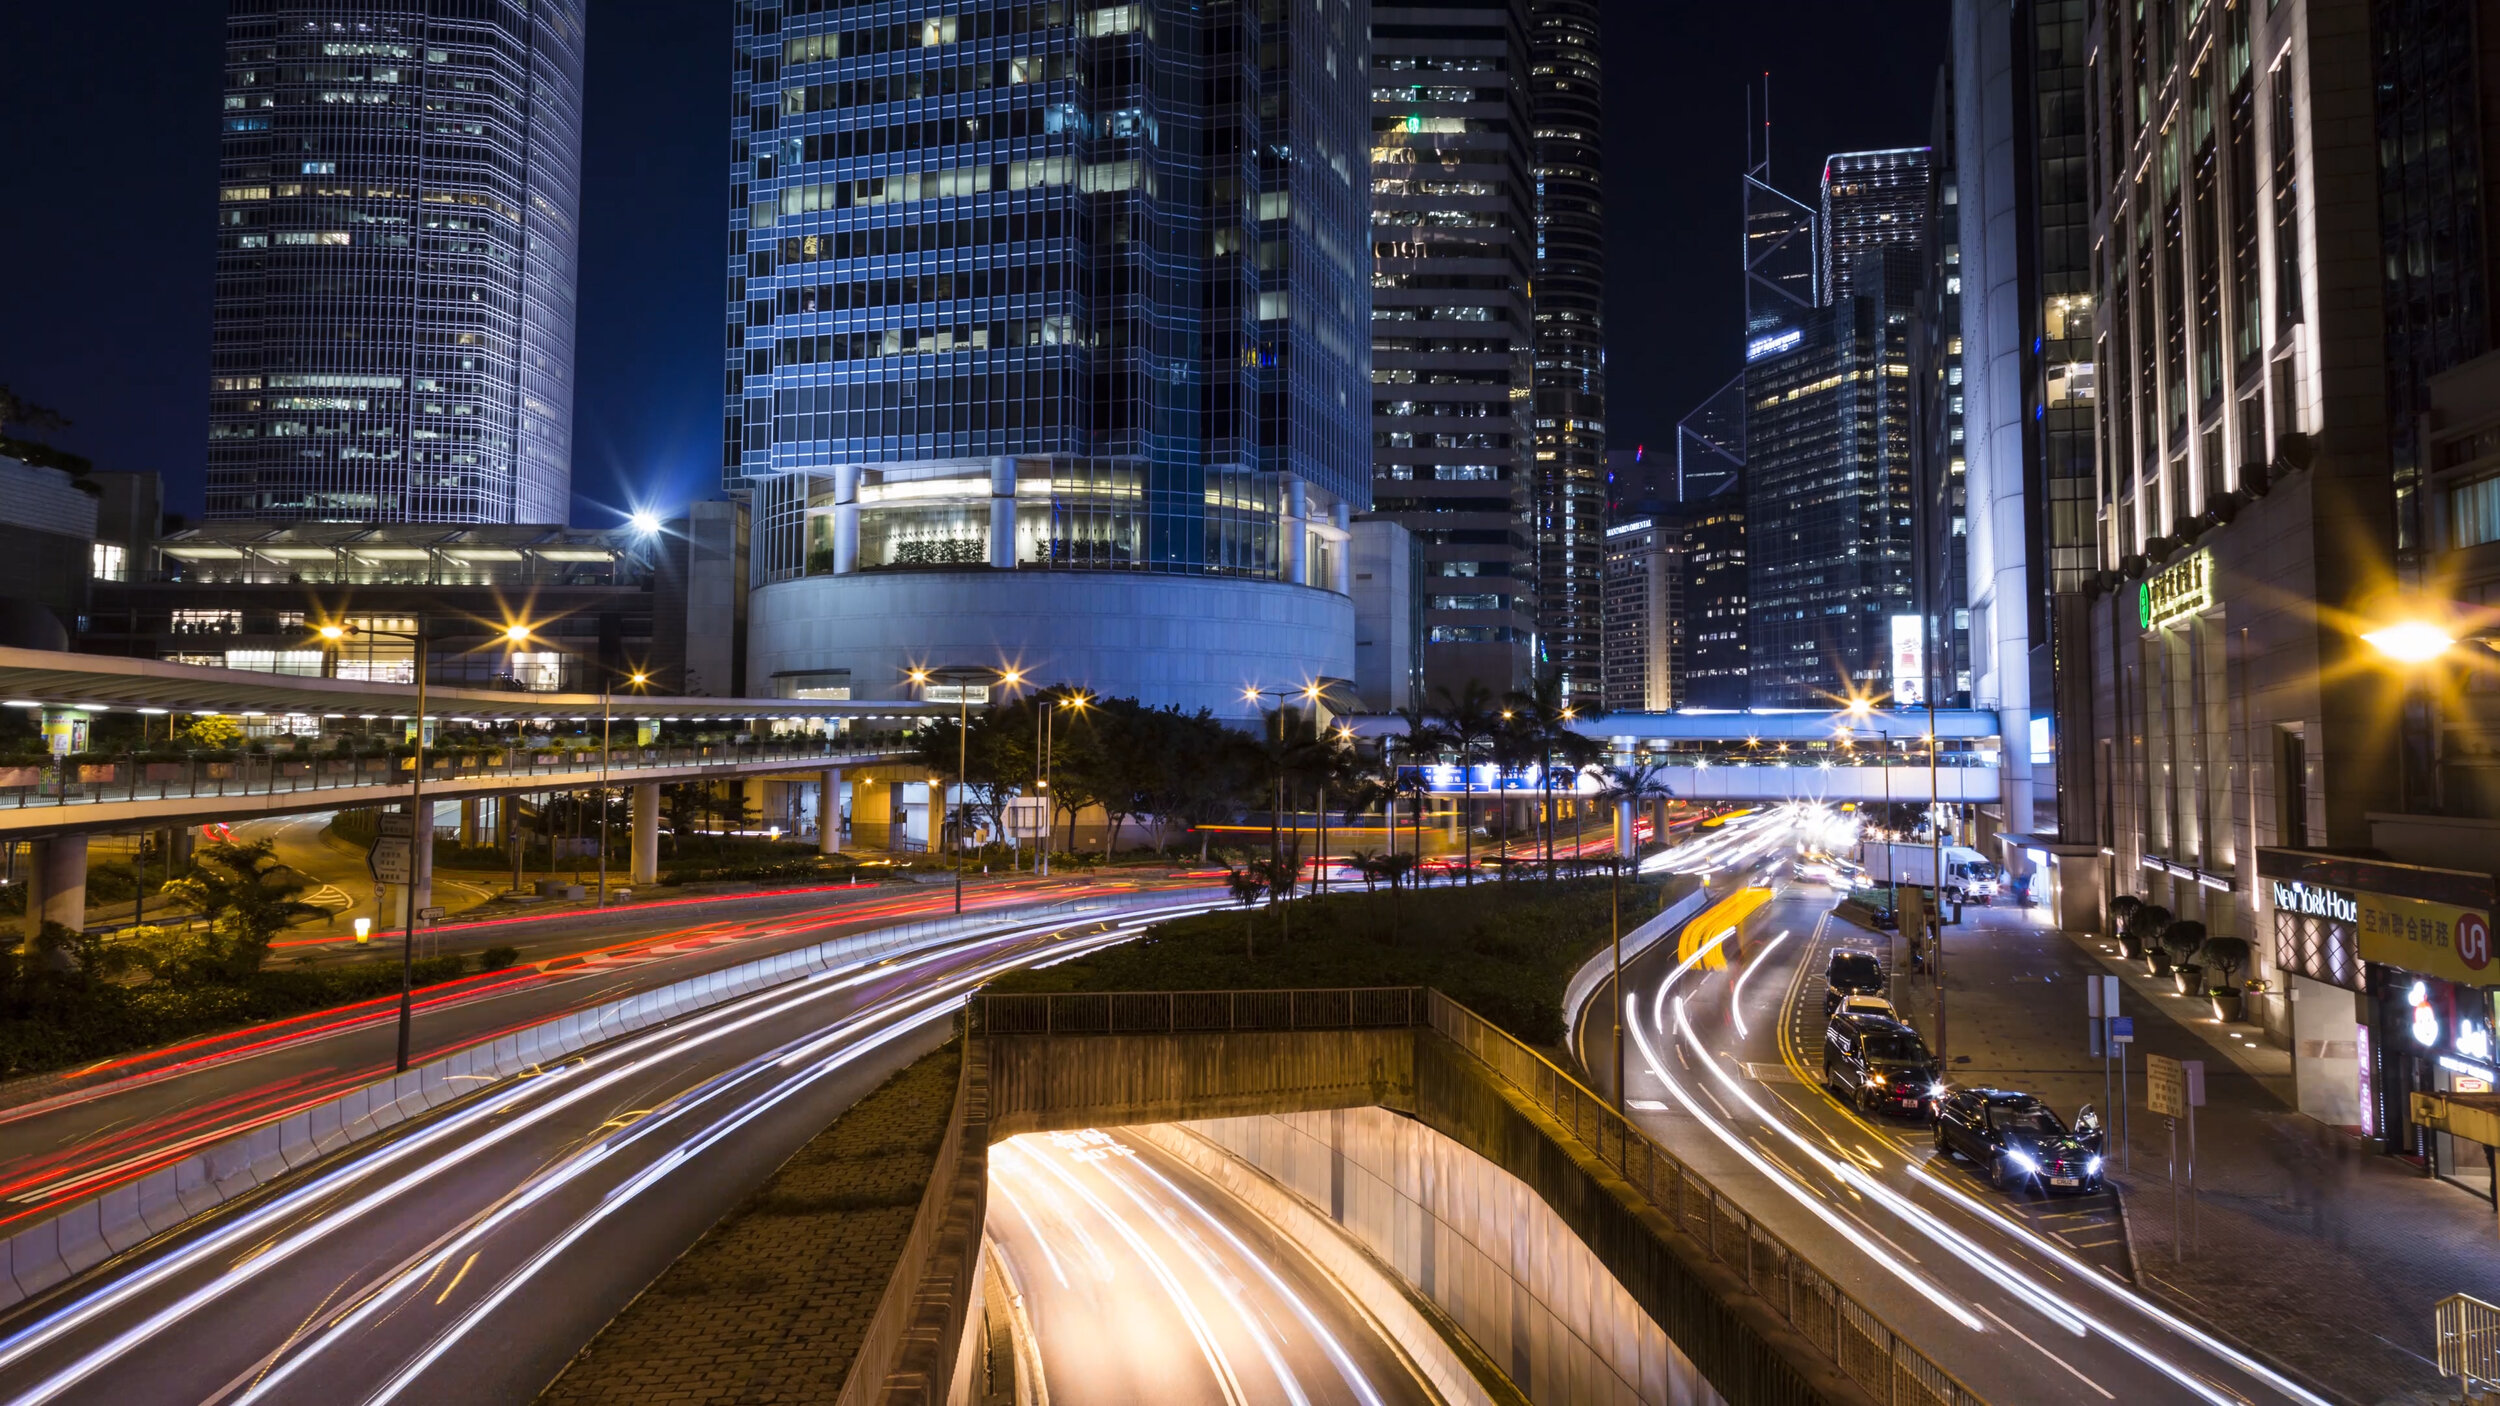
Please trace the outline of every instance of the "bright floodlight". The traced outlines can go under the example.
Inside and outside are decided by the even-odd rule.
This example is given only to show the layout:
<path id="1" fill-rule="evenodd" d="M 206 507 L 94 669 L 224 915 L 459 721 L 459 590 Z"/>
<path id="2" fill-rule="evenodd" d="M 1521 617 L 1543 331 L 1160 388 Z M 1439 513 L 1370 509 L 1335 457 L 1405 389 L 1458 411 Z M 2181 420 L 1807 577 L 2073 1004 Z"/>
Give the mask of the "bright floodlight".
<path id="1" fill-rule="evenodd" d="M 999 675 L 999 680 L 1002 686 L 1014 686 L 1020 683 L 1023 677 L 1020 670 L 1010 669 L 1002 671 Z"/>
<path id="2" fill-rule="evenodd" d="M 319 627 L 317 632 L 322 639 L 330 641 L 337 641 L 344 638 L 346 631 L 343 626 L 336 624 L 326 624 Z"/>
<path id="3" fill-rule="evenodd" d="M 2362 638 L 2387 657 L 2402 663 L 2415 664 L 2427 662 L 2445 653 L 2456 641 L 2439 627 L 2421 622 L 2404 622 L 2364 634 Z"/>
<path id="4" fill-rule="evenodd" d="M 507 625 L 503 633 L 508 642 L 515 643 L 521 643 L 527 641 L 531 632 L 530 627 L 525 624 L 516 624 Z"/>
<path id="5" fill-rule="evenodd" d="M 661 520 L 649 510 L 636 510 L 629 516 L 629 526 L 635 533 L 645 536 L 656 535 L 661 529 Z"/>
<path id="6" fill-rule="evenodd" d="M 642 672 L 636 672 L 630 676 L 630 683 L 636 686 L 647 684 L 649 676 Z"/>

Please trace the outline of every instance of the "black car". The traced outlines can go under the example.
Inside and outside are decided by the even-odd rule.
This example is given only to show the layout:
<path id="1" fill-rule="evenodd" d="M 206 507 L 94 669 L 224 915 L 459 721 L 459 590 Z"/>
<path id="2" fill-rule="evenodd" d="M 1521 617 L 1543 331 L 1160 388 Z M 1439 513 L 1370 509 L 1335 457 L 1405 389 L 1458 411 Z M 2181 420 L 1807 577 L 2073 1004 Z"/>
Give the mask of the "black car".
<path id="1" fill-rule="evenodd" d="M 1824 1051 L 1824 1083 L 1837 1093 L 1854 1100 L 1861 1110 L 1923 1115 L 1933 1112 L 1933 1103 L 1941 1089 L 1939 1066 L 1917 1032 L 1902 1022 L 1882 1015 L 1844 1013 L 1829 1020 Z"/>
<path id="2" fill-rule="evenodd" d="M 1883 995 L 1886 983 L 1883 965 L 1873 954 L 1863 951 L 1843 949 L 1834 951 L 1828 960 L 1826 974 L 1825 1015 L 1830 1016 L 1844 996 L 1852 994 Z"/>
<path id="3" fill-rule="evenodd" d="M 1937 1106 L 1934 1124 L 1935 1147 L 1941 1155 L 1963 1154 L 1986 1171 L 1993 1185 L 2002 1189 L 2034 1183 L 2050 1191 L 2092 1192 L 2103 1186 L 2101 1123 L 2088 1104 L 2078 1115 L 2076 1126 L 2070 1130 L 2044 1102 L 2029 1093 L 1995 1089 L 1970 1089 L 1954 1093 Z"/>

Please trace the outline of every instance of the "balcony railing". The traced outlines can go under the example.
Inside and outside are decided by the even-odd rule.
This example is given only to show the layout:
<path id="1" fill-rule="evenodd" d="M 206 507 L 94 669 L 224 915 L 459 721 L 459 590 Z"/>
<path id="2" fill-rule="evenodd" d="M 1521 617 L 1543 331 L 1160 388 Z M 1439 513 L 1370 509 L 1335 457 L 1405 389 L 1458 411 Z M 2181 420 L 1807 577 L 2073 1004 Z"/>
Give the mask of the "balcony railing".
<path id="1" fill-rule="evenodd" d="M 56 766 L 0 767 L 0 809 L 252 796 L 407 785 L 414 772 L 413 758 L 300 758 L 243 756 L 231 761 L 151 761 L 137 758 Z M 913 753 L 913 749 L 891 742 L 849 742 L 829 740 L 811 742 L 727 743 L 671 747 L 616 747 L 607 753 L 610 782 L 621 785 L 646 772 L 718 767 L 725 770 L 763 765 L 887 760 Z M 598 750 L 508 749 L 502 751 L 428 755 L 427 787 L 451 786 L 491 778 L 540 777 L 577 785 L 581 776 L 600 769 Z"/>

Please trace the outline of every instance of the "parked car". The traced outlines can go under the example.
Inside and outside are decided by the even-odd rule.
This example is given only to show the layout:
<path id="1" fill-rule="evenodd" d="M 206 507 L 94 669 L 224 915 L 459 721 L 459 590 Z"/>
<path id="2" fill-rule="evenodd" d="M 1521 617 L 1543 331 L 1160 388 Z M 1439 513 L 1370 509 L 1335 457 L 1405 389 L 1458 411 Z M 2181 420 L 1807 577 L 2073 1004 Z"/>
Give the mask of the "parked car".
<path id="1" fill-rule="evenodd" d="M 1873 953 L 1841 948 L 1833 952 L 1828 959 L 1826 972 L 1825 1015 L 1830 1016 L 1845 996 L 1856 994 L 1882 994 L 1886 984 L 1882 963 Z"/>
<path id="2" fill-rule="evenodd" d="M 2078 1113 L 2075 1126 L 2070 1130 L 2046 1103 L 2028 1092 L 1981 1088 L 1958 1091 L 1939 1103 L 1934 1122 L 1935 1147 L 1941 1156 L 1960 1154 L 1982 1168 L 1999 1190 L 2035 1184 L 2051 1191 L 2092 1192 L 2103 1185 L 2101 1120 L 2088 1104 Z"/>
<path id="3" fill-rule="evenodd" d="M 1900 1020 L 1899 1012 L 1887 998 L 1875 995 L 1853 994 L 1843 997 L 1833 1014 L 1860 1014 L 1880 1016 L 1889 1019 Z"/>
<path id="4" fill-rule="evenodd" d="M 1829 1019 L 1824 1052 L 1824 1083 L 1835 1092 L 1853 1100 L 1861 1110 L 1926 1116 L 1943 1090 L 1937 1063 L 1915 1030 L 1888 1015 L 1842 1011 Z"/>

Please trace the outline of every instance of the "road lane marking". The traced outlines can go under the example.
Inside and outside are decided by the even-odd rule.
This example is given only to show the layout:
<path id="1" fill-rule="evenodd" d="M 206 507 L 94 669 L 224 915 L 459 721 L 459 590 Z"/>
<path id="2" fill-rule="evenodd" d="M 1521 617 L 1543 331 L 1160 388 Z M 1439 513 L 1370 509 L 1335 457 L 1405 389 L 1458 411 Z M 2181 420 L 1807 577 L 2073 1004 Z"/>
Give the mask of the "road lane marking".
<path id="1" fill-rule="evenodd" d="M 2114 1395 L 2091 1378 L 2016 1328 L 1982 1303 L 1974 1302 L 1976 1307 L 2006 1330 L 2097 1392 L 2105 1399 L 2115 1400 Z"/>
<path id="2" fill-rule="evenodd" d="M 444 1303 L 457 1288 L 479 1257 L 481 1251 L 473 1251 L 462 1263 L 459 1269 L 434 1302 L 438 1306 Z"/>

